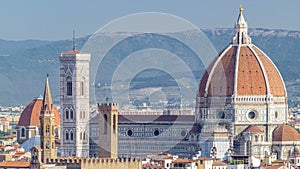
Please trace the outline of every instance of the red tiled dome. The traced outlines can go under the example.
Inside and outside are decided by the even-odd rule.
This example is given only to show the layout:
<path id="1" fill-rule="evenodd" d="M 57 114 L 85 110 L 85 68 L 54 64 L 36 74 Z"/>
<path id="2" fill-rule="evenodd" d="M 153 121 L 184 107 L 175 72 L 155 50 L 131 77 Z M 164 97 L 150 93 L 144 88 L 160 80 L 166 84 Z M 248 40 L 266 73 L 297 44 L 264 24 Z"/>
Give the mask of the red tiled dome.
<path id="1" fill-rule="evenodd" d="M 219 96 L 232 96 L 233 94 L 242 95 L 265 95 L 269 94 L 275 96 L 286 96 L 286 91 L 284 82 L 277 68 L 267 55 L 262 52 L 259 48 L 252 44 L 251 39 L 248 35 L 248 27 L 241 10 L 237 21 L 235 25 L 235 35 L 231 43 L 211 64 L 207 69 L 201 80 L 199 87 L 198 96 L 202 97 Z"/>
<path id="2" fill-rule="evenodd" d="M 280 74 L 276 67 L 268 57 L 259 49 L 254 45 L 250 44 L 246 46 L 241 46 L 239 51 L 237 50 L 238 46 L 231 45 L 224 50 L 219 56 L 212 64 L 205 73 L 200 83 L 199 90 L 199 96 L 205 96 L 207 93 L 207 96 L 232 96 L 235 92 L 239 95 L 265 95 L 269 92 L 274 96 L 286 96 L 285 86 Z"/>
<path id="3" fill-rule="evenodd" d="M 43 100 L 42 98 L 39 98 L 35 99 L 27 105 L 21 114 L 18 124 L 18 126 L 36 126 L 40 127 L 40 113 L 42 108 Z M 55 121 L 55 125 L 59 126 L 60 124 L 60 116 L 58 111 L 56 107 L 54 106 Z"/>
<path id="4" fill-rule="evenodd" d="M 300 141 L 300 135 L 296 129 L 288 125 L 284 124 L 283 124 L 279 126 L 273 131 L 273 141 Z"/>

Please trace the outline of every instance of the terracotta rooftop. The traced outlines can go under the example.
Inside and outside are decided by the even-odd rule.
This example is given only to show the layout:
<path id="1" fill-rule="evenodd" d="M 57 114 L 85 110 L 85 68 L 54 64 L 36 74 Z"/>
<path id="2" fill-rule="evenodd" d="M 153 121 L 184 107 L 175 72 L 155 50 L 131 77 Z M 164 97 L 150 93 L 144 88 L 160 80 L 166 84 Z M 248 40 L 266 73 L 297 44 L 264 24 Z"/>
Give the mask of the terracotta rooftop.
<path id="1" fill-rule="evenodd" d="M 251 125 L 247 127 L 243 132 L 248 133 L 263 133 L 263 131 L 261 129 L 254 125 Z"/>
<path id="2" fill-rule="evenodd" d="M 216 162 L 213 162 L 212 166 L 227 166 L 227 164 L 223 162 L 219 161 L 214 161 Z"/>
<path id="3" fill-rule="evenodd" d="M 15 158 L 19 157 L 25 154 L 25 152 L 18 152 L 16 153 L 11 157 Z"/>
<path id="4" fill-rule="evenodd" d="M 25 162 L 21 161 L 7 161 L 5 162 L 0 162 L 0 167 L 4 167 L 19 168 L 28 168 L 30 166 L 30 162 L 28 161 Z"/>
<path id="5" fill-rule="evenodd" d="M 42 98 L 38 98 L 36 99 L 35 99 L 27 105 L 21 114 L 20 118 L 19 119 L 18 126 L 36 126 L 40 127 L 40 113 L 42 108 L 43 100 Z M 54 107 L 55 121 L 55 125 L 60 125 L 60 115 L 55 105 Z"/>
<path id="6" fill-rule="evenodd" d="M 191 161 L 191 160 L 184 158 L 178 158 L 175 160 L 171 162 L 174 163 L 190 163 Z"/>
<path id="7" fill-rule="evenodd" d="M 274 165 L 272 166 L 267 166 L 264 168 L 269 169 L 278 169 L 282 167 L 281 165 Z"/>
<path id="8" fill-rule="evenodd" d="M 284 124 L 283 124 L 279 126 L 273 131 L 273 141 L 300 141 L 300 135 L 296 129 L 288 125 Z"/>
<path id="9" fill-rule="evenodd" d="M 231 96 L 235 91 L 234 86 L 237 86 L 236 93 L 239 95 L 267 95 L 267 84 L 269 85 L 270 93 L 274 96 L 285 96 L 286 93 L 284 83 L 279 72 L 276 67 L 269 58 L 265 55 L 255 46 L 250 44 L 247 46 L 240 46 L 239 54 L 237 51 L 238 46 L 229 46 L 224 52 L 219 55 L 219 58 L 214 61 L 204 74 L 201 80 L 199 87 L 199 96 L 205 96 L 206 92 L 208 96 Z M 237 81 L 235 81 L 235 76 L 236 68 L 238 68 L 237 75 Z M 238 58 L 236 55 L 238 54 Z"/>

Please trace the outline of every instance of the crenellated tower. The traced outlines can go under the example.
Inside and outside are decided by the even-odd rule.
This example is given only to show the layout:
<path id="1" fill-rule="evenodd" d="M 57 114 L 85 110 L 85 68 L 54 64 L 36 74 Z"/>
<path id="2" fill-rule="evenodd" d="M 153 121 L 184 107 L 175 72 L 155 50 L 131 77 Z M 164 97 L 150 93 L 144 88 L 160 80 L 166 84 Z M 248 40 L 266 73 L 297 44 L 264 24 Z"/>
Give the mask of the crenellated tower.
<path id="1" fill-rule="evenodd" d="M 104 103 L 100 105 L 98 105 L 98 109 L 100 114 L 99 139 L 99 157 L 104 158 L 118 158 L 118 108 L 117 104 L 113 103 Z"/>

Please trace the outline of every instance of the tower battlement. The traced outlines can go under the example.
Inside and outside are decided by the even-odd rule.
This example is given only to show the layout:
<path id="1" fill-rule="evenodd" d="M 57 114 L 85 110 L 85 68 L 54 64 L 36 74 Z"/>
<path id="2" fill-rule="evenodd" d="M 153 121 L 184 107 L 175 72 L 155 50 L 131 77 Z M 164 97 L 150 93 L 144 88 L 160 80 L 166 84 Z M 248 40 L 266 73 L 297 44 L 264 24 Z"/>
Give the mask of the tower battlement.
<path id="1" fill-rule="evenodd" d="M 142 162 L 143 161 L 139 158 L 114 158 L 116 159 L 108 158 L 78 158 L 75 157 L 71 158 L 64 158 L 48 159 L 46 160 L 47 164 L 52 164 L 58 166 L 62 166 L 84 168 L 91 168 L 95 169 L 100 168 L 121 168 L 126 169 L 141 168 Z"/>

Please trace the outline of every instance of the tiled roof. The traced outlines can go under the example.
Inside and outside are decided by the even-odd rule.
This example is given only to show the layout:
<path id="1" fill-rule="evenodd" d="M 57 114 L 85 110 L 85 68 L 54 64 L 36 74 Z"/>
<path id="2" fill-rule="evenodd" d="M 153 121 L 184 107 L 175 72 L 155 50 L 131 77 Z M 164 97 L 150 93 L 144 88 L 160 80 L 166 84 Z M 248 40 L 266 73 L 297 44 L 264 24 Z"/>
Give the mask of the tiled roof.
<path id="1" fill-rule="evenodd" d="M 193 122 L 195 121 L 195 117 L 191 115 L 119 115 L 118 117 L 119 122 L 131 122 L 129 121 L 138 122 Z"/>
<path id="2" fill-rule="evenodd" d="M 212 166 L 227 166 L 227 164 L 223 162 L 219 161 L 214 161 L 216 162 L 213 162 Z"/>
<path id="3" fill-rule="evenodd" d="M 70 51 L 62 53 L 63 54 L 69 55 L 74 54 L 80 54 L 82 52 L 75 50 L 71 50 L 73 51 Z"/>
<path id="4" fill-rule="evenodd" d="M 199 87 L 199 96 L 203 96 L 207 93 L 208 96 L 229 96 L 233 95 L 235 90 L 233 86 L 237 85 L 237 89 L 236 93 L 240 95 L 267 95 L 267 84 L 269 85 L 271 94 L 275 96 L 285 96 L 285 90 L 284 83 L 279 72 L 276 67 L 268 57 L 259 50 L 255 45 L 249 44 L 250 45 L 241 46 L 238 54 L 237 46 L 230 46 L 224 51 L 220 54 L 218 59 L 214 60 L 202 77 Z M 235 85 L 235 76 L 237 76 L 237 80 Z M 235 75 L 236 69 L 237 67 L 237 75 Z"/>
<path id="5" fill-rule="evenodd" d="M 267 166 L 264 168 L 269 169 L 278 169 L 282 167 L 281 165 L 274 165 L 272 166 Z"/>
<path id="6" fill-rule="evenodd" d="M 191 163 L 191 160 L 184 158 L 178 158 L 175 160 L 171 162 L 173 163 Z"/>
<path id="7" fill-rule="evenodd" d="M 36 126 L 40 127 L 40 113 L 42 108 L 43 100 L 44 99 L 38 98 L 36 99 L 35 99 L 27 105 L 21 114 L 21 117 L 20 115 L 18 126 Z M 59 126 L 60 124 L 60 115 L 55 105 L 54 107 L 53 105 L 55 117 L 55 125 Z"/>
<path id="8" fill-rule="evenodd" d="M 273 131 L 273 141 L 300 141 L 300 135 L 296 129 L 288 125 L 284 124 L 283 124 L 279 126 Z"/>
<path id="9" fill-rule="evenodd" d="M 0 162 L 0 167 L 4 167 L 19 168 L 28 168 L 30 166 L 30 162 L 28 161 L 25 162 L 21 161 L 7 161 L 5 162 Z"/>
<path id="10" fill-rule="evenodd" d="M 243 132 L 248 133 L 263 133 L 263 131 L 256 126 L 252 125 L 248 126 Z"/>

